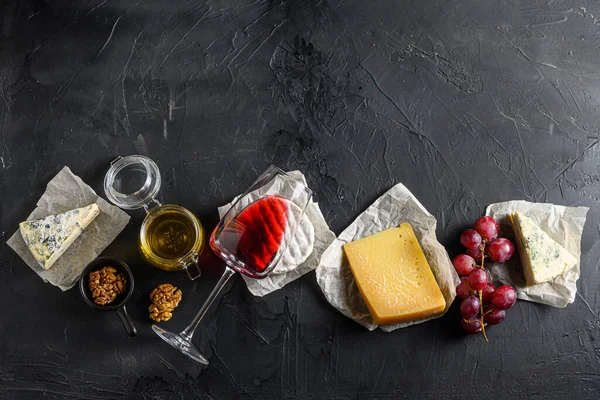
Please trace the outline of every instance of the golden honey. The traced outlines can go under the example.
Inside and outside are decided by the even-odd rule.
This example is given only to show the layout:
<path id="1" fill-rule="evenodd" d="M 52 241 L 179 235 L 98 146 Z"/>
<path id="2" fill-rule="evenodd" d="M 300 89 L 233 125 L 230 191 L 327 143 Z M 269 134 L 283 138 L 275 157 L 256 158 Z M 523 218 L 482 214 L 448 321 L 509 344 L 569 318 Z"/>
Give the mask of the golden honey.
<path id="1" fill-rule="evenodd" d="M 197 218 L 185 208 L 177 205 L 162 205 L 154 209 L 150 210 L 143 223 L 140 232 L 140 239 L 139 243 L 140 251 L 145 260 L 161 269 L 168 270 L 182 270 L 190 257 L 197 257 L 202 251 L 204 235 L 203 229 Z"/>

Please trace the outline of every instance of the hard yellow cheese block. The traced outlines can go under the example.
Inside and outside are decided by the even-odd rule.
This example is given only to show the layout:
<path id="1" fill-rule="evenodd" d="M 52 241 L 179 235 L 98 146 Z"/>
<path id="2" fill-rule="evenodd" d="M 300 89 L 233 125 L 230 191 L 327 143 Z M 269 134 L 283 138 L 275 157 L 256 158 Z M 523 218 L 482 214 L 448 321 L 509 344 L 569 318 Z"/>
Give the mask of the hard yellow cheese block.
<path id="1" fill-rule="evenodd" d="M 423 319 L 442 313 L 447 305 L 410 224 L 404 223 L 397 228 L 393 228 L 344 245 L 343 248 L 359 290 L 372 316 L 377 324 L 390 324 Z"/>

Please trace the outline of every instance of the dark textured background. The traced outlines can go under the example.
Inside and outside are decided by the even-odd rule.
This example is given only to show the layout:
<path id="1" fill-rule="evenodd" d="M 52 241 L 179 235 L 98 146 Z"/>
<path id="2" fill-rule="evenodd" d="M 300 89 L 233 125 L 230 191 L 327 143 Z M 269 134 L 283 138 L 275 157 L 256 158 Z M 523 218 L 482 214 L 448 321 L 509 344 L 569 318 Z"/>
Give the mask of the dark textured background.
<path id="1" fill-rule="evenodd" d="M 593 1 L 416 0 L 404 1 L 96 0 L 66 1 L 0 0 L 0 294 L 0 399 L 130 398 L 158 399 L 198 397 L 204 399 L 465 399 L 469 398 L 598 399 L 600 390 L 599 247 L 600 157 L 600 3 Z M 194 284 L 182 273 L 164 273 L 141 262 L 134 243 L 144 213 L 134 211 L 131 223 L 105 254 L 119 256 L 131 265 L 138 282 L 129 306 L 141 332 L 135 339 L 126 336 L 116 314 L 92 311 L 74 290 L 64 293 L 40 280 L 4 243 L 35 205 L 47 182 L 66 164 L 101 194 L 103 175 L 114 156 L 138 153 L 156 159 L 163 176 L 162 200 L 190 207 L 210 230 L 217 222 L 216 208 L 240 192 L 270 163 L 304 172 L 332 229 L 338 233 L 392 184 L 403 182 L 439 220 L 438 235 L 453 256 L 458 249 L 457 233 L 483 214 L 486 204 L 513 198 L 591 207 L 582 244 L 582 271 L 576 302 L 563 310 L 520 301 L 508 314 L 505 322 L 489 331 L 491 342 L 459 334 L 457 310 L 438 320 L 392 333 L 368 332 L 327 305 L 311 273 L 266 298 L 253 298 L 237 276 L 196 336 L 212 362 L 204 369 L 160 341 L 151 331 L 146 311 L 148 291 L 166 279 L 182 287 L 185 298 L 167 327 L 178 330 L 187 323 L 219 277 L 219 266 L 206 262 L 207 276 Z"/>

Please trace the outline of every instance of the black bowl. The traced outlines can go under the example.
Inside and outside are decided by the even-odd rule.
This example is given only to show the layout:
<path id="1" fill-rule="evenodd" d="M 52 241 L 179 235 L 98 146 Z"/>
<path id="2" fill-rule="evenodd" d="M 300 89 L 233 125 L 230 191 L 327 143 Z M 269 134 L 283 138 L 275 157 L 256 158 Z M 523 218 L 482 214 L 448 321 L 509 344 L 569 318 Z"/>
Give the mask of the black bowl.
<path id="1" fill-rule="evenodd" d="M 116 311 L 120 317 L 127 332 L 131 336 L 137 335 L 137 330 L 126 310 L 125 305 L 133 293 L 134 287 L 134 278 L 132 273 L 128 266 L 123 261 L 110 257 L 100 257 L 88 264 L 83 271 L 79 281 L 79 287 L 82 297 L 89 306 L 104 311 Z M 92 294 L 89 288 L 89 273 L 98 270 L 106 266 L 112 266 L 124 275 L 126 279 L 126 290 L 121 294 L 112 302 L 106 305 L 101 305 L 97 304 L 93 301 Z"/>

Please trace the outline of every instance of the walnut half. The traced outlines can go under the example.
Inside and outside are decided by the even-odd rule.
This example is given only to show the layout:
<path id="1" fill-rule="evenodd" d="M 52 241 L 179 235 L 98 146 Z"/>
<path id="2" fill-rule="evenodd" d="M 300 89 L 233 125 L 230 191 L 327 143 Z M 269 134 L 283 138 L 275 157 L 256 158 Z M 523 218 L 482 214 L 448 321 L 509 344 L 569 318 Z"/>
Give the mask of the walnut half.
<path id="1" fill-rule="evenodd" d="M 149 307 L 150 318 L 158 322 L 167 321 L 172 317 L 172 312 L 178 305 L 182 298 L 182 293 L 180 289 L 168 283 L 164 283 L 157 286 L 150 294 L 150 298 L 152 303 Z"/>
<path id="2" fill-rule="evenodd" d="M 106 266 L 98 270 L 91 272 L 88 277 L 88 285 L 95 303 L 99 305 L 105 305 L 110 303 L 115 300 L 118 295 L 124 293 L 126 286 L 126 279 L 122 273 L 117 273 L 117 269 L 111 266 Z"/>

